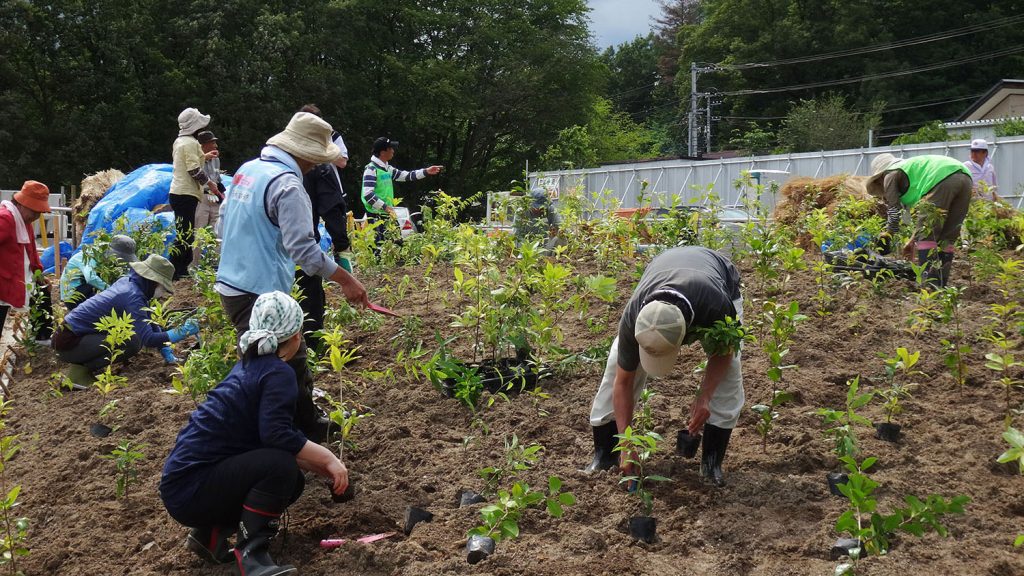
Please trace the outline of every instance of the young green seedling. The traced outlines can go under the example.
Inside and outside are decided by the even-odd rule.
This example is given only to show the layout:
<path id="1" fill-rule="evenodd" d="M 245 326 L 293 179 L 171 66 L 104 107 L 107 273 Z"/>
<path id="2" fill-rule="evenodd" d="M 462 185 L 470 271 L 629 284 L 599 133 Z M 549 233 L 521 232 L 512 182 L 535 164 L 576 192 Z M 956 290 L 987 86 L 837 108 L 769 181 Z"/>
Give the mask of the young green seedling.
<path id="1" fill-rule="evenodd" d="M 987 353 L 985 366 L 999 375 L 998 381 L 1003 388 L 1006 406 L 1004 420 L 1005 427 L 1009 428 L 1012 423 L 1013 414 L 1012 403 L 1012 391 L 1021 387 L 1022 381 L 1013 376 L 1012 372 L 1020 366 L 1024 366 L 1024 362 L 1015 360 L 1015 356 L 1011 351 L 1012 343 L 1006 338 L 1002 332 L 996 332 L 985 338 L 997 346 L 998 352 Z"/>
<path id="2" fill-rule="evenodd" d="M 876 462 L 876 458 L 870 457 L 859 463 L 849 455 L 841 458 L 848 471 L 849 482 L 837 486 L 849 502 L 849 507 L 840 517 L 834 527 L 838 533 L 847 533 L 861 544 L 862 548 L 856 548 L 851 555 L 854 561 L 865 555 L 880 555 L 888 552 L 892 538 L 898 532 L 903 532 L 919 537 L 928 532 L 934 531 L 944 538 L 949 533 L 941 521 L 946 514 L 964 514 L 964 506 L 970 499 L 965 496 L 956 496 L 949 500 L 937 495 L 930 495 L 923 501 L 912 495 L 907 495 L 904 499 L 908 507 L 895 509 L 889 514 L 883 514 L 877 511 L 877 502 L 873 494 L 880 485 L 866 475 L 867 470 Z"/>
<path id="3" fill-rule="evenodd" d="M 516 538 L 519 534 L 519 520 L 524 510 L 542 504 L 552 518 L 560 518 L 564 513 L 564 508 L 574 505 L 577 501 L 571 492 L 562 492 L 562 482 L 556 475 L 548 478 L 548 492 L 533 491 L 526 482 L 515 482 L 509 490 L 498 490 L 497 503 L 485 506 L 479 510 L 484 524 L 468 531 L 467 536 L 482 536 L 491 538 L 498 542 L 504 539 Z"/>
<path id="4" fill-rule="evenodd" d="M 873 397 L 873 392 L 867 392 L 859 395 L 859 375 L 852 380 L 847 382 L 848 388 L 846 399 L 846 405 L 844 410 L 838 410 L 823 408 L 817 410 L 817 414 L 822 417 L 824 424 L 832 426 L 825 431 L 826 436 L 831 437 L 834 441 L 834 450 L 839 459 L 855 456 L 859 451 L 857 438 L 854 428 L 856 424 L 870 426 L 871 422 L 866 418 L 855 413 L 857 409 L 861 408 L 870 402 Z"/>
<path id="5" fill-rule="evenodd" d="M 127 385 L 128 381 L 127 377 L 120 375 L 115 375 L 112 371 L 112 366 L 120 357 L 123 353 L 122 347 L 134 337 L 134 325 L 131 316 L 126 312 L 120 316 L 113 310 L 109 315 L 102 317 L 96 322 L 95 326 L 98 331 L 105 333 L 104 342 L 104 348 L 108 351 L 107 360 L 107 365 L 103 373 L 98 375 L 94 384 L 101 394 L 105 396 L 115 389 Z"/>
<path id="6" fill-rule="evenodd" d="M 502 484 L 516 477 L 518 473 L 529 469 L 536 464 L 544 447 L 534 442 L 528 446 L 520 444 L 518 437 L 514 434 L 511 440 L 504 438 L 504 463 L 496 466 L 490 466 L 482 469 L 477 472 L 486 481 L 485 494 L 495 495 Z"/>
<path id="7" fill-rule="evenodd" d="M 652 431 L 644 433 L 635 433 L 629 425 L 622 434 L 616 434 L 619 442 L 613 451 L 626 453 L 625 463 L 633 466 L 633 473 L 620 479 L 620 483 L 626 483 L 631 493 L 639 498 L 644 516 L 650 516 L 653 508 L 653 495 L 649 488 L 649 482 L 666 482 L 672 480 L 663 476 L 649 474 L 647 469 L 651 459 L 658 449 L 658 443 L 663 440 L 660 435 Z"/>
<path id="8" fill-rule="evenodd" d="M 138 474 L 136 463 L 146 457 L 141 450 L 145 448 L 145 444 L 134 444 L 131 440 L 125 439 L 107 455 L 102 456 L 115 462 L 117 472 L 115 486 L 115 494 L 117 498 L 129 498 L 129 487 L 136 482 Z"/>
<path id="9" fill-rule="evenodd" d="M 945 321 L 951 323 L 952 331 L 949 339 L 942 339 L 941 344 L 945 352 L 943 360 L 957 384 L 961 395 L 966 382 L 969 368 L 966 359 L 973 348 L 962 341 L 964 336 L 960 321 L 960 306 L 964 288 L 948 287 L 943 290 L 942 301 L 943 314 Z"/>
<path id="10" fill-rule="evenodd" d="M 1004 439 L 1011 447 L 998 457 L 997 462 L 1002 463 L 1007 463 L 1016 462 L 1021 475 L 1024 475 L 1024 434 L 1013 427 L 1010 427 L 1002 433 Z"/>

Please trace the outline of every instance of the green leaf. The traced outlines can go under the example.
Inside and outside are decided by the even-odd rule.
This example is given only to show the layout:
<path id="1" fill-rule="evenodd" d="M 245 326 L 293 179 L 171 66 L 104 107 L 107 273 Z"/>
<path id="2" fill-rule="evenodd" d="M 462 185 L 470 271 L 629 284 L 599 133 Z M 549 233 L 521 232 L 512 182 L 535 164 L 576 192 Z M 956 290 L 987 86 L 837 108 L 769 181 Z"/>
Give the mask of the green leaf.
<path id="1" fill-rule="evenodd" d="M 558 495 L 558 499 L 562 505 L 567 506 L 571 506 L 575 505 L 576 501 L 575 496 L 571 493 L 566 492 Z"/>
<path id="2" fill-rule="evenodd" d="M 551 493 L 557 493 L 561 490 L 562 484 L 561 479 L 556 476 L 549 477 L 549 482 L 548 486 Z"/>
<path id="3" fill-rule="evenodd" d="M 547 502 L 547 508 L 548 512 L 552 517 L 556 518 L 560 518 L 563 514 L 563 510 L 558 500 L 556 499 L 549 499 Z"/>

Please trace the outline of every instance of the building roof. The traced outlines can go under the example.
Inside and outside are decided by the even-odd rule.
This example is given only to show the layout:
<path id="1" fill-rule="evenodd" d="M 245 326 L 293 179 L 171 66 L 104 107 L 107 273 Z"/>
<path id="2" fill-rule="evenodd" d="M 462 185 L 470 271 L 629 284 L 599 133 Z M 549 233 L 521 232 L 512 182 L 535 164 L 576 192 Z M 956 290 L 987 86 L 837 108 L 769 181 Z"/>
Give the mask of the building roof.
<path id="1" fill-rule="evenodd" d="M 1002 79 L 991 88 L 961 114 L 957 121 L 961 121 L 982 120 L 987 113 L 1012 94 L 1024 94 L 1024 80 L 1016 79 Z"/>

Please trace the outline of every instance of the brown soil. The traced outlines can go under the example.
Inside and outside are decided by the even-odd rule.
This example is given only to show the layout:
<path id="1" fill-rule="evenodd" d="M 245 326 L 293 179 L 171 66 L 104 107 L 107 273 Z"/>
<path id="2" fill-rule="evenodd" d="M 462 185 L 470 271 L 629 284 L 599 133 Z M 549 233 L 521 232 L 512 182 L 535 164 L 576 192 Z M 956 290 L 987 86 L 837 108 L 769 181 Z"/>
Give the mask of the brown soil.
<path id="1" fill-rule="evenodd" d="M 361 347 L 346 396 L 376 410 L 354 431 L 358 448 L 345 454 L 358 486 L 357 498 L 348 504 L 333 504 L 319 480 L 310 477 L 305 494 L 289 512 L 287 534 L 273 545 L 274 559 L 297 565 L 303 574 L 428 575 L 446 574 L 543 575 L 832 574 L 835 563 L 827 557 L 845 500 L 828 495 L 824 475 L 837 467 L 815 408 L 842 406 L 846 380 L 860 373 L 867 389 L 881 383 L 880 353 L 891 354 L 899 345 L 922 350 L 924 378 L 901 418 L 906 436 L 896 445 L 875 439 L 870 428 L 857 430 L 864 454 L 880 458 L 872 477 L 882 484 L 877 494 L 882 511 L 901 503 L 904 494 L 968 495 L 967 515 L 947 518 L 951 536 L 900 537 L 888 556 L 863 560 L 859 573 L 875 576 L 920 573 L 1007 576 L 1024 574 L 1024 552 L 1012 549 L 1012 538 L 1024 530 L 1024 479 L 994 460 L 1007 447 L 1002 439 L 1003 392 L 983 367 L 984 342 L 974 341 L 971 384 L 960 394 L 942 364 L 938 343 L 947 328 L 936 327 L 917 342 L 902 330 L 909 303 L 903 283 L 879 299 L 864 284 L 839 292 L 832 315 L 810 319 L 798 329 L 790 359 L 800 367 L 786 375 L 799 400 L 785 407 L 765 454 L 748 409 L 733 436 L 725 466 L 729 486 L 719 490 L 699 482 L 697 460 L 684 461 L 672 454 L 675 433 L 683 426 L 698 381 L 691 371 L 701 356 L 697 346 L 687 350 L 671 377 L 654 382 L 657 428 L 667 438 L 663 453 L 656 455 L 656 470 L 674 480 L 654 488 L 659 541 L 652 545 L 636 544 L 625 531 L 626 520 L 637 511 L 637 502 L 619 486 L 616 472 L 586 476 L 576 470 L 589 461 L 593 444 L 587 417 L 604 358 L 574 376 L 546 380 L 543 387 L 552 397 L 538 402 L 524 395 L 485 411 L 491 434 L 485 437 L 470 428 L 471 416 L 453 400 L 443 398 L 426 382 L 408 378 L 393 362 L 392 341 L 403 321 L 391 318 L 373 333 L 352 327 L 347 335 Z M 186 530 L 167 517 L 156 492 L 162 463 L 193 406 L 189 398 L 166 393 L 172 372 L 155 353 L 145 352 L 124 368 L 131 386 L 110 395 L 119 400 L 119 428 L 105 440 L 90 436 L 89 427 L 106 401 L 94 390 L 51 397 L 47 377 L 59 368 L 47 349 L 34 358 L 32 375 L 17 375 L 7 430 L 18 435 L 23 449 L 9 464 L 5 486 L 22 485 L 19 514 L 29 517 L 31 554 L 19 563 L 26 574 L 126 575 L 229 574 L 230 568 L 205 566 L 182 546 Z M 579 498 L 563 519 L 552 520 L 539 510 L 526 513 L 519 538 L 499 543 L 495 556 L 475 566 L 465 563 L 465 532 L 478 523 L 480 505 L 459 509 L 454 501 L 461 488 L 483 489 L 476 470 L 501 461 L 503 437 L 514 435 L 546 447 L 539 465 L 523 477 L 538 487 L 553 473 Z M 422 318 L 425 345 L 432 348 L 434 329 L 451 335 L 450 268 L 437 268 L 430 293 L 418 289 L 425 271 L 421 267 L 365 279 L 383 303 Z M 147 444 L 138 482 L 126 500 L 114 499 L 114 463 L 102 457 L 124 438 Z M 433 522 L 378 543 L 321 550 L 320 538 L 351 537 L 399 530 L 405 507 L 424 506 L 435 514 Z M 578 351 L 609 340 L 633 282 L 628 273 L 620 280 L 619 295 L 599 333 L 591 334 L 581 322 L 566 325 L 568 347 Z M 746 349 L 744 368 L 748 407 L 769 395 L 764 354 L 753 344 Z M 974 337 L 981 329 L 986 304 L 997 297 L 985 286 L 967 291 L 967 332 Z M 808 271 L 788 280 L 780 300 L 798 299 L 802 310 L 813 316 L 814 283 Z M 413 283 L 401 306 L 379 288 L 396 285 L 407 272 Z M 759 309 L 752 272 L 747 270 L 746 314 L 751 319 Z M 336 389 L 336 377 L 323 373 L 318 383 L 329 391 Z M 875 420 L 882 416 L 877 403 L 861 411 Z M 393 368 L 394 379 L 369 374 Z"/>

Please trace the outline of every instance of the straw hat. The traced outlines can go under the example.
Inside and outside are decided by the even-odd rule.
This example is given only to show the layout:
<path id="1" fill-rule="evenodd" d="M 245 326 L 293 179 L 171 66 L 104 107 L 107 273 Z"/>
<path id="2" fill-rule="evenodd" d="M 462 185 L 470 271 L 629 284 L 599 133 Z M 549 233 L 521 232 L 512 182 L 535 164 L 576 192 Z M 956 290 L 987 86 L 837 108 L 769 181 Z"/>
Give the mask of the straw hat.
<path id="1" fill-rule="evenodd" d="M 143 261 L 139 262 L 131 262 L 129 265 L 142 277 L 158 283 L 169 292 L 173 292 L 174 288 L 173 284 L 174 266 L 164 257 L 156 254 L 152 254 Z"/>
<path id="2" fill-rule="evenodd" d="M 14 194 L 14 200 L 19 204 L 35 212 L 42 213 L 47 213 L 51 212 L 48 200 L 49 194 L 49 190 L 46 185 L 34 180 L 25 181 L 20 191 Z"/>
<path id="3" fill-rule="evenodd" d="M 285 130 L 268 139 L 267 145 L 275 146 L 300 159 L 317 164 L 329 163 L 339 158 L 340 150 L 332 141 L 333 129 L 329 123 L 311 113 L 299 112 L 292 117 Z"/>
<path id="4" fill-rule="evenodd" d="M 865 185 L 866 191 L 871 195 L 880 198 L 884 196 L 884 176 L 889 167 L 901 160 L 890 153 L 882 153 L 873 159 L 871 163 L 871 176 L 866 180 Z"/>
<path id="5" fill-rule="evenodd" d="M 196 108 L 187 108 L 178 115 L 179 136 L 185 136 L 194 134 L 199 130 L 206 127 L 210 123 L 211 117 L 200 113 Z"/>

